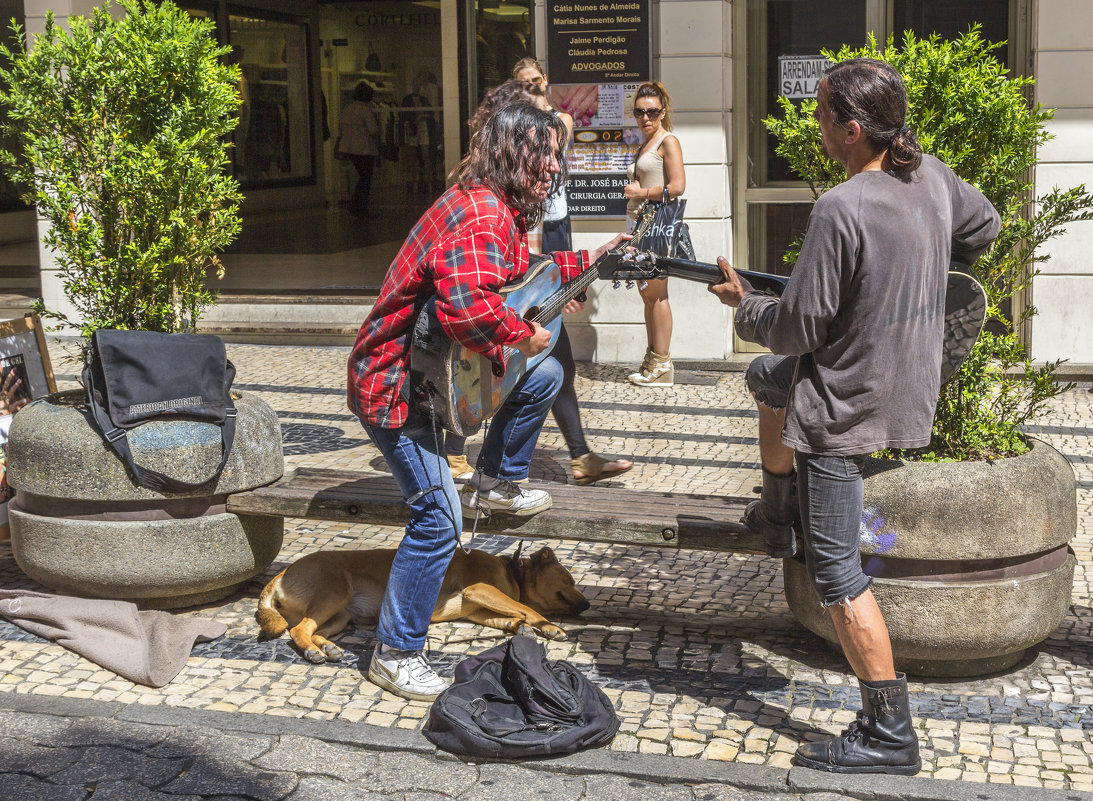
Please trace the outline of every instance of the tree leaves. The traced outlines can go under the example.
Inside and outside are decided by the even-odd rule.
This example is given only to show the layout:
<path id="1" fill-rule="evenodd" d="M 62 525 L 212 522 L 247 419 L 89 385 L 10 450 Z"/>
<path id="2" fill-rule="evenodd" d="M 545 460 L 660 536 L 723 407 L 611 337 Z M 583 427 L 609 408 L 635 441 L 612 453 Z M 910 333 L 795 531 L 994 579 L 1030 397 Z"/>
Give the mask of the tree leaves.
<path id="1" fill-rule="evenodd" d="M 206 268 L 223 269 L 215 256 L 238 235 L 241 197 L 237 182 L 226 173 L 228 137 L 237 123 L 239 68 L 223 62 L 229 49 L 216 45 L 212 22 L 192 18 L 169 2 L 160 4 L 146 0 L 119 0 L 126 16 L 115 20 L 106 4 L 88 18 L 70 17 L 68 31 L 58 26 L 51 13 L 29 52 L 13 52 L 0 45 L 0 101 L 8 111 L 3 131 L 19 146 L 0 155 L 14 177 L 32 187 L 30 198 L 51 225 L 43 240 L 56 250 L 64 290 L 81 317 L 84 336 L 101 327 L 167 331 L 192 330 L 203 308 L 216 299 L 205 285 Z M 64 321 L 64 316 L 42 308 L 44 315 Z M 14 27 L 16 41 L 23 41 L 23 30 Z"/>

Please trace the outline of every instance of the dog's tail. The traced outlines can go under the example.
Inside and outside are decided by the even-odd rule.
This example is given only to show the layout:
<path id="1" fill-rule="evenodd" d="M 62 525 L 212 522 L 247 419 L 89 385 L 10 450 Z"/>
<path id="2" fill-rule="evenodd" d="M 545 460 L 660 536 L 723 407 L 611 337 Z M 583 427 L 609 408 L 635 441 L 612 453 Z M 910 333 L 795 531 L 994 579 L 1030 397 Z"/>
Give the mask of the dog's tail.
<path id="1" fill-rule="evenodd" d="M 266 640 L 278 637 L 288 629 L 288 623 L 277 608 L 273 600 L 273 596 L 285 573 L 284 569 L 266 584 L 260 595 L 255 617 L 260 626 L 259 640 Z"/>

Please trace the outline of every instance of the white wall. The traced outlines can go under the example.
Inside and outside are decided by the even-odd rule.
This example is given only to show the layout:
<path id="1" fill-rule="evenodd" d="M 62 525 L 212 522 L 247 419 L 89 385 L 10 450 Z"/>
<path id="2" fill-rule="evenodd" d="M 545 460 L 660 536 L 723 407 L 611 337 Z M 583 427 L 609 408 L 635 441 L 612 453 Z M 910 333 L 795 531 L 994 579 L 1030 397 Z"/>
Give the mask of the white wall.
<path id="1" fill-rule="evenodd" d="M 54 252 L 43 244 L 42 240 L 49 227 L 45 220 L 39 216 L 37 222 L 42 298 L 46 308 L 65 315 L 74 320 L 79 319 L 74 308 L 64 293 Z M 95 0 L 25 0 L 25 29 L 32 44 L 33 35 L 44 32 L 46 11 L 52 10 L 55 18 L 59 24 L 63 25 L 69 16 L 90 16 L 95 8 L 102 3 Z M 119 15 L 120 9 L 115 5 L 114 13 Z"/>
<path id="2" fill-rule="evenodd" d="M 1037 101 L 1046 107 L 1058 109 L 1048 128 L 1056 138 L 1041 148 L 1036 175 L 1036 192 L 1039 197 L 1055 186 L 1066 188 L 1082 183 L 1093 192 L 1093 64 L 1093 4 L 1087 0 L 1038 0 L 1034 60 Z M 1078 364 L 1093 364 L 1093 259 L 1093 222 L 1072 224 L 1064 235 L 1048 243 L 1042 251 L 1050 257 L 1035 280 L 1032 301 L 1040 313 L 1032 320 L 1032 354 L 1035 361 L 1065 359 Z"/>
<path id="3" fill-rule="evenodd" d="M 731 255 L 731 213 L 728 166 L 730 149 L 731 3 L 721 0 L 653 0 L 653 79 L 663 81 L 672 100 L 674 131 L 681 142 L 686 170 L 686 214 L 698 260 L 713 262 L 718 255 Z M 607 282 L 596 282 L 589 294 L 589 302 L 584 313 L 566 319 L 576 358 L 605 362 L 641 362 L 647 344 L 642 303 L 636 290 L 613 290 Z M 676 359 L 719 359 L 726 356 L 726 309 L 700 284 L 674 279 L 668 283 L 675 324 L 670 354 Z M 598 246 L 622 229 L 626 221 L 574 220 L 575 248 Z"/>

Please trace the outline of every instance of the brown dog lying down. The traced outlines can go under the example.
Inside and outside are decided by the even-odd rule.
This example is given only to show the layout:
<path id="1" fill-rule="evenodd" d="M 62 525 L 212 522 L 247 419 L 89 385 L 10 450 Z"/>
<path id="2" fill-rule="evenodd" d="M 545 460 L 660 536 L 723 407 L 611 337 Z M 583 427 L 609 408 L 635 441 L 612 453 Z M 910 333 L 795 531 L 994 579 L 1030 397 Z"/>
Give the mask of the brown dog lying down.
<path id="1" fill-rule="evenodd" d="M 309 662 L 339 661 L 344 653 L 329 639 L 345 629 L 350 620 L 373 622 L 377 619 L 396 549 L 363 550 L 321 551 L 305 556 L 274 577 L 260 594 L 256 618 L 261 627 L 260 639 L 276 638 L 289 628 L 291 638 Z M 520 547 L 512 557 L 493 555 L 480 550 L 457 548 L 448 568 L 431 620 L 437 622 L 464 619 L 515 634 L 539 634 L 549 639 L 566 639 L 565 631 L 547 620 L 546 615 L 578 614 L 589 607 L 568 570 L 561 566 L 550 547 L 544 547 L 527 559 L 520 558 Z"/>

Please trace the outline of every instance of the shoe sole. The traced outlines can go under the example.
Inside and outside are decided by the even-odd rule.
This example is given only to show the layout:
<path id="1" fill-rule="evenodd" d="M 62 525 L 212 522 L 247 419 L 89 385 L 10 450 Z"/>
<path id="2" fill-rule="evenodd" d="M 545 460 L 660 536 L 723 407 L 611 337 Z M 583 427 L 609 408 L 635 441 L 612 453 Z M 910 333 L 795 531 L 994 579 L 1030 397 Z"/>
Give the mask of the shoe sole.
<path id="1" fill-rule="evenodd" d="M 594 476 L 583 476 L 580 478 L 574 478 L 575 485 L 584 486 L 599 481 L 611 478 L 625 473 L 633 469 L 634 465 L 632 463 L 630 467 L 609 471 L 605 470 Z"/>
<path id="2" fill-rule="evenodd" d="M 370 665 L 367 675 L 368 679 L 374 684 L 393 694 L 403 698 L 411 700 L 432 701 L 438 697 L 442 690 L 435 693 L 423 693 L 411 691 L 401 687 L 385 675 L 377 672 Z"/>
<path id="3" fill-rule="evenodd" d="M 641 381 L 630 378 L 630 382 L 636 386 L 649 387 L 670 387 L 674 386 L 674 380 L 666 382 L 658 381 Z"/>
<path id="4" fill-rule="evenodd" d="M 795 754 L 792 761 L 799 766 L 831 773 L 854 774 L 883 774 L 911 776 L 921 772 L 921 761 L 909 766 L 844 766 L 818 762 Z"/>

